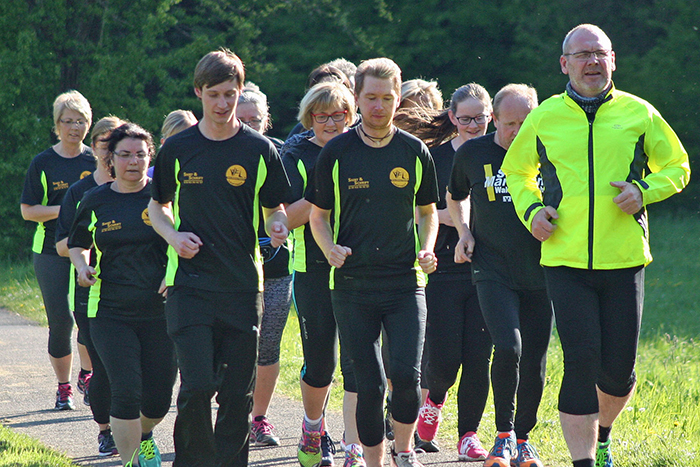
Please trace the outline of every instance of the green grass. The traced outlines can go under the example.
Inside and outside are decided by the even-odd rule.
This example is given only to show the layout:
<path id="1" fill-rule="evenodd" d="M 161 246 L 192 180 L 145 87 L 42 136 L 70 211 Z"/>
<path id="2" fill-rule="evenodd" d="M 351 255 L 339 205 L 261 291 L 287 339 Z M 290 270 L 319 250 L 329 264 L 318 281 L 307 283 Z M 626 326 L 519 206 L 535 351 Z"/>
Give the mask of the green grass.
<path id="1" fill-rule="evenodd" d="M 700 466 L 700 343 L 696 341 L 700 331 L 698 307 L 700 303 L 700 262 L 698 256 L 697 241 L 700 237 L 700 217 L 651 216 L 652 251 L 656 260 L 647 268 L 645 307 L 637 367 L 638 383 L 636 392 L 629 405 L 616 422 L 613 431 L 615 467 L 645 467 Z M 562 376 L 562 356 L 559 340 L 554 336 L 549 350 L 547 383 L 539 413 L 539 423 L 530 435 L 546 465 L 552 467 L 569 466 L 570 461 L 558 420 L 557 396 Z M 0 265 L 0 305 L 45 324 L 44 310 L 30 265 Z M 303 361 L 297 319 L 292 311 L 283 337 L 281 355 L 281 375 L 277 392 L 300 400 L 299 373 Z M 444 420 L 439 433 L 443 443 L 454 447 L 457 440 L 456 395 L 452 387 L 444 412 Z M 488 445 L 495 433 L 493 403 L 490 397 L 480 428 L 480 437 Z M 337 371 L 329 408 L 340 411 L 342 401 L 342 377 Z M 15 442 L 5 440 L 7 429 L 0 431 L 0 450 Z M 0 456 L 0 465 L 65 465 L 57 463 L 3 464 Z"/>
<path id="2" fill-rule="evenodd" d="M 5 262 L 0 265 L 0 307 L 2 307 L 20 314 L 33 321 L 46 326 L 47 322 L 44 305 L 31 262 L 21 263 L 14 262 L 10 263 Z"/>
<path id="3" fill-rule="evenodd" d="M 70 467 L 74 465 L 68 457 L 50 450 L 31 438 L 25 435 L 15 433 L 4 426 L 0 425 L 0 467 Z"/>

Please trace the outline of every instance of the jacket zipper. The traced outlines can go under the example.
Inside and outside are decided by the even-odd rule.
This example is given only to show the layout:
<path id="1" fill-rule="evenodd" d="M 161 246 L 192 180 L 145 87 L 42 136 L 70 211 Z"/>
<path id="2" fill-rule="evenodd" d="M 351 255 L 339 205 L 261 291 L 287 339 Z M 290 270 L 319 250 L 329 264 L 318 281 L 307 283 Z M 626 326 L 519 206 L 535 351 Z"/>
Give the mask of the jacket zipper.
<path id="1" fill-rule="evenodd" d="M 595 114 L 589 121 L 588 155 L 589 183 L 589 197 L 588 242 L 588 269 L 592 270 L 593 268 L 594 218 L 595 188 L 595 184 L 593 150 L 593 122 L 595 118 Z"/>

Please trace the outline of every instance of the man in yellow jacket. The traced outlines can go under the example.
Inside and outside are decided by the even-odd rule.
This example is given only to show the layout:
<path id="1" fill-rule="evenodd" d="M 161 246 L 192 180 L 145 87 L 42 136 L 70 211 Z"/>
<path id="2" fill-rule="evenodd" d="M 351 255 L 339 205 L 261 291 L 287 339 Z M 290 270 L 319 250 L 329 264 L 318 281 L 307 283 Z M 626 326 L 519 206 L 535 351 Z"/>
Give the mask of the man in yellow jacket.
<path id="1" fill-rule="evenodd" d="M 649 247 L 646 205 L 663 200 L 682 190 L 688 182 L 690 174 L 688 156 L 677 136 L 653 106 L 638 97 L 617 90 L 612 81 L 616 57 L 610 40 L 598 26 L 583 24 L 571 30 L 564 39 L 560 61 L 562 72 L 571 78 L 564 93 L 549 98 L 529 114 L 507 154 L 502 166 L 519 217 L 535 237 L 543 242 L 541 259 L 564 353 L 565 368 L 559 400 L 562 429 L 575 467 L 613 467 L 609 434 L 613 423 L 631 396 L 636 382 L 634 370 L 643 305 L 644 267 L 652 261 Z M 535 179 L 541 173 L 544 189 L 540 190 Z"/>

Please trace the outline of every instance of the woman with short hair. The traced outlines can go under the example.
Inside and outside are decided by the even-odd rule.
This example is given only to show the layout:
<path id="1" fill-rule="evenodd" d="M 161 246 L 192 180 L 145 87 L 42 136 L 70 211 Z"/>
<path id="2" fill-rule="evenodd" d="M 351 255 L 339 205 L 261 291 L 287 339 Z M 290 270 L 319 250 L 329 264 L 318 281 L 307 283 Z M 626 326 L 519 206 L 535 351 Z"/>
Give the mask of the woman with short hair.
<path id="1" fill-rule="evenodd" d="M 58 255 L 55 245 L 55 227 L 62 200 L 70 185 L 95 171 L 95 161 L 90 148 L 83 143 L 92 122 L 92 112 L 88 100 L 76 90 L 63 93 L 56 98 L 53 105 L 54 132 L 58 138 L 58 143 L 39 154 L 32 161 L 26 175 L 21 200 L 21 211 L 23 219 L 37 223 L 32 247 L 34 268 L 46 311 L 49 327 L 48 351 L 51 363 L 58 382 L 55 405 L 56 410 L 74 410 L 71 382 L 72 356 L 71 338 L 74 323 L 68 300 L 70 269 L 70 261 Z M 81 378 L 78 382 L 78 389 L 84 388 L 91 372 L 92 366 L 86 352 L 79 352 L 81 359 Z"/>

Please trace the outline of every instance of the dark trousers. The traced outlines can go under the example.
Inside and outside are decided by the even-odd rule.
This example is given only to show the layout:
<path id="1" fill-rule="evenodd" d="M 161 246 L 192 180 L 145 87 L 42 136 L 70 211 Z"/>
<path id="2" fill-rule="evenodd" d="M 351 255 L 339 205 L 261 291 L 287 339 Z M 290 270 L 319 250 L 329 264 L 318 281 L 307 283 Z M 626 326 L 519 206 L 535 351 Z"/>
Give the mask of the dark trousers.
<path id="1" fill-rule="evenodd" d="M 625 397 L 634 387 L 636 376 L 634 370 L 641 322 L 644 294 L 644 267 L 640 267 L 612 270 L 586 270 L 563 267 L 544 267 L 548 293 L 551 299 L 564 355 L 564 374 L 559 396 L 559 411 L 573 415 L 587 415 L 599 412 L 596 386 L 605 393 L 617 397 Z"/>
<path id="2" fill-rule="evenodd" d="M 494 352 L 491 371 L 497 430 L 501 432 L 514 430 L 519 439 L 528 439 L 529 433 L 534 427 L 537 421 L 537 413 L 544 388 L 546 369 L 546 356 L 553 325 L 553 317 L 550 303 L 545 290 L 514 290 L 498 282 L 492 281 L 477 282 L 480 305 L 494 345 Z"/>
<path id="3" fill-rule="evenodd" d="M 175 344 L 181 378 L 181 386 L 177 401 L 178 413 L 174 430 L 174 440 L 176 456 L 173 466 L 178 467 L 245 467 L 248 463 L 250 424 L 257 361 L 258 341 L 257 328 L 242 330 L 214 316 L 223 309 L 238 305 L 251 308 L 253 313 L 262 308 L 262 297 L 260 293 L 231 295 L 232 302 L 215 304 L 205 303 L 193 304 L 192 300 L 201 299 L 204 292 L 177 288 L 166 304 L 169 320 L 172 313 L 197 313 L 196 323 L 168 329 Z M 215 427 L 212 427 L 211 400 L 215 393 L 218 406 Z M 210 316 L 208 323 L 203 323 L 205 314 Z M 185 307 L 172 311 L 171 307 Z"/>
<path id="4" fill-rule="evenodd" d="M 38 284 L 40 288 L 47 316 L 49 328 L 48 353 L 55 358 L 62 358 L 71 354 L 71 340 L 74 323 L 68 300 L 70 269 L 70 259 L 56 255 L 33 253 L 33 263 Z"/>
<path id="5" fill-rule="evenodd" d="M 92 376 L 90 380 L 89 390 L 90 408 L 96 423 L 101 424 L 110 424 L 111 392 L 110 383 L 103 363 L 92 341 L 92 337 L 90 331 L 90 323 L 91 319 L 87 317 L 87 304 L 79 311 L 75 311 L 74 316 L 81 333 L 92 364 Z"/>
<path id="6" fill-rule="evenodd" d="M 444 402 L 448 391 L 455 383 L 460 366 L 462 370 L 458 391 L 458 430 L 460 437 L 467 433 L 478 429 L 487 400 L 489 389 L 489 369 L 492 347 L 491 340 L 482 315 L 476 290 L 468 274 L 459 279 L 435 281 L 431 280 L 426 288 L 427 315 L 426 336 L 426 344 L 428 358 L 427 369 L 424 379 L 430 392 L 429 396 L 434 403 Z"/>
<path id="7" fill-rule="evenodd" d="M 379 341 L 382 325 L 386 331 L 390 348 L 393 390 L 392 397 L 392 415 L 397 422 L 408 424 L 415 422 L 421 402 L 419 382 L 421 358 L 425 331 L 426 308 L 423 288 L 380 291 L 331 291 L 333 308 L 341 338 L 342 349 L 350 358 L 354 369 L 358 398 L 356 416 L 359 438 L 365 446 L 377 446 L 384 438 L 384 422 L 383 405 L 386 388 L 386 379 L 383 369 Z"/>

